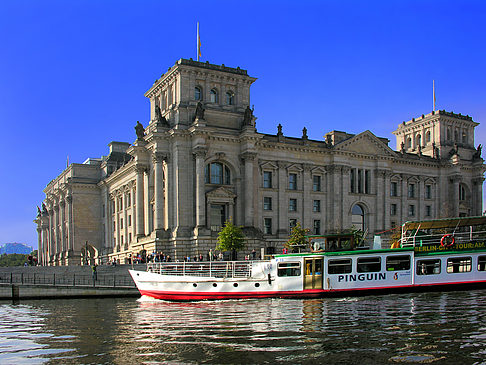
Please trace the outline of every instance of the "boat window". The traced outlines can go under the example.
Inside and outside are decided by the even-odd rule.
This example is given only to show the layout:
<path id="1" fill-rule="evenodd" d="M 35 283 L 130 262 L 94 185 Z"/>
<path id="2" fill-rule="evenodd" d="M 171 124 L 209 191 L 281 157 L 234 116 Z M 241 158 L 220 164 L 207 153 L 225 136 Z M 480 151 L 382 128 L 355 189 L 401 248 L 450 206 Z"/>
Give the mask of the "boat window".
<path id="1" fill-rule="evenodd" d="M 352 269 L 352 260 L 350 259 L 332 259 L 334 260 L 329 260 L 328 265 L 328 273 L 331 274 L 338 274 L 351 273 Z"/>
<path id="2" fill-rule="evenodd" d="M 479 256 L 478 259 L 478 271 L 486 271 L 486 256 Z"/>
<path id="3" fill-rule="evenodd" d="M 457 273 L 470 272 L 472 269 L 472 258 L 470 257 L 455 257 L 453 258 L 448 258 L 447 261 L 447 270 L 446 268 L 447 273 Z"/>
<path id="4" fill-rule="evenodd" d="M 409 270 L 410 268 L 410 256 L 408 255 L 397 255 L 395 256 L 390 256 L 386 258 L 386 270 L 388 271 Z"/>
<path id="5" fill-rule="evenodd" d="M 277 274 L 279 277 L 296 276 L 300 276 L 301 274 L 301 266 L 300 262 L 281 262 L 283 263 L 278 263 L 278 269 Z"/>
<path id="6" fill-rule="evenodd" d="M 361 273 L 366 272 L 376 272 L 381 271 L 381 257 L 364 257 L 362 258 L 358 258 L 357 265 L 357 272 Z"/>
<path id="7" fill-rule="evenodd" d="M 418 260 L 417 263 L 417 275 L 429 275 L 440 274 L 441 270 L 441 260 L 439 259 L 428 259 L 426 260 Z"/>

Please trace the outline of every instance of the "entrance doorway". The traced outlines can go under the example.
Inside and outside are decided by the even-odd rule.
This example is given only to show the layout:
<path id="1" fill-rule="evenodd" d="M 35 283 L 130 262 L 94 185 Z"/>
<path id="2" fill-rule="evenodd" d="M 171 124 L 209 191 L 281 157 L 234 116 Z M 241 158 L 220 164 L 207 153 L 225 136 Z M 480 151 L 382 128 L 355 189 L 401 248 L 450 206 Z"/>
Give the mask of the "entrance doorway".
<path id="1" fill-rule="evenodd" d="M 305 270 L 304 275 L 304 289 L 323 289 L 323 257 L 319 258 L 304 258 L 304 266 Z"/>

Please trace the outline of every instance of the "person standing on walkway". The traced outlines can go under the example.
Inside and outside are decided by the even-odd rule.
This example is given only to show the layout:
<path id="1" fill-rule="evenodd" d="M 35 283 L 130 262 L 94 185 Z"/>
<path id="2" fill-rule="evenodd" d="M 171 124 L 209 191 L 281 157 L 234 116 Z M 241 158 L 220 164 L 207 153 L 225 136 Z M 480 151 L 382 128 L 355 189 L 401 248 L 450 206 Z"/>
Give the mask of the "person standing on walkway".
<path id="1" fill-rule="evenodd" d="M 97 266 L 96 264 L 97 263 L 93 264 L 91 268 L 92 268 L 92 271 L 93 281 L 97 281 Z"/>

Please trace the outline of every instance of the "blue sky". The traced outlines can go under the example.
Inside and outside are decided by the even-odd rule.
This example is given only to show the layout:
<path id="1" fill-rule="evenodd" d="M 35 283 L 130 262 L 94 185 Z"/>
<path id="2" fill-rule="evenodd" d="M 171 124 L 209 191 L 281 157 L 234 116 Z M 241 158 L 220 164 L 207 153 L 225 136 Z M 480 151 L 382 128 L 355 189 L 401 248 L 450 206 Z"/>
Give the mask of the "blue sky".
<path id="1" fill-rule="evenodd" d="M 391 147 L 396 148 L 393 132 L 400 122 L 432 111 L 432 79 L 436 82 L 437 108 L 470 115 L 481 124 L 476 130 L 476 145 L 486 143 L 486 26 L 486 1 L 282 1 L 127 1 L 89 0 L 53 1 L 1 0 L 0 5 L 0 127 L 2 139 L 0 154 L 3 158 L 0 174 L 0 243 L 15 241 L 37 246 L 37 232 L 32 221 L 43 198 L 43 188 L 65 168 L 68 155 L 70 162 L 82 163 L 86 158 L 106 155 L 110 141 L 135 141 L 134 126 L 139 119 L 145 126 L 149 118 L 149 102 L 143 95 L 153 82 L 180 58 L 196 58 L 196 21 L 200 22 L 203 61 L 247 69 L 250 75 L 259 78 L 252 87 L 251 96 L 259 133 L 277 133 L 276 125 L 281 122 L 285 136 L 301 136 L 303 126 L 307 127 L 309 138 L 321 140 L 325 133 L 335 129 L 355 133 L 368 129 L 378 136 L 389 138 Z"/>

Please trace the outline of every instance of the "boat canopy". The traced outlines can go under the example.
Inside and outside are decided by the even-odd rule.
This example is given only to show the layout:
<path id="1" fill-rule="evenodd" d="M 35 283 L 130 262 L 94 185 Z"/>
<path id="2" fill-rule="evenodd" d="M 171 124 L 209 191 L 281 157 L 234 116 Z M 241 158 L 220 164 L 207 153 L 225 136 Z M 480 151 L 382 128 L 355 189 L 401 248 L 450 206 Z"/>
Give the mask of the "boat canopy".
<path id="1" fill-rule="evenodd" d="M 405 231 L 415 229 L 429 229 L 448 228 L 452 228 L 468 226 L 486 225 L 486 216 L 477 216 L 475 217 L 464 217 L 441 219 L 430 220 L 416 221 L 411 221 L 405 222 L 402 226 L 402 231 Z"/>

